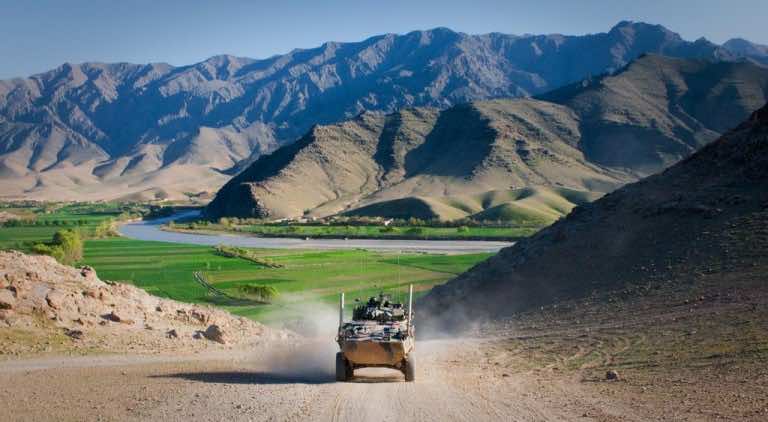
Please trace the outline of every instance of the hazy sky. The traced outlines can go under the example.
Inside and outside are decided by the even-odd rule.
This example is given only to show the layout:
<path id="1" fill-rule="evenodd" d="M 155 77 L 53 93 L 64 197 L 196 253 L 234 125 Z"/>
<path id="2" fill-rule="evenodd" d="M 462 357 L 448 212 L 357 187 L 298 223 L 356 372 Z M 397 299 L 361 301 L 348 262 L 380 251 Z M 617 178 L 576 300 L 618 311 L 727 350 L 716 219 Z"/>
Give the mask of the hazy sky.
<path id="1" fill-rule="evenodd" d="M 190 64 L 221 53 L 257 58 L 262 58 L 300 48 L 314 47 L 326 41 L 357 41 L 372 35 L 391 32 L 399 33 L 442 26 L 468 33 L 549 33 L 578 34 L 604 32 L 620 20 L 643 21 L 665 25 L 690 40 L 703 36 L 719 44 L 732 37 L 741 37 L 768 45 L 768 0 L 460 0 L 365 0 L 343 1 L 339 0 L 217 1 L 177 0 L 0 0 L 0 78 L 28 75 L 50 69 L 66 62 L 77 63 L 87 61 L 167 62 L 176 65 Z"/>

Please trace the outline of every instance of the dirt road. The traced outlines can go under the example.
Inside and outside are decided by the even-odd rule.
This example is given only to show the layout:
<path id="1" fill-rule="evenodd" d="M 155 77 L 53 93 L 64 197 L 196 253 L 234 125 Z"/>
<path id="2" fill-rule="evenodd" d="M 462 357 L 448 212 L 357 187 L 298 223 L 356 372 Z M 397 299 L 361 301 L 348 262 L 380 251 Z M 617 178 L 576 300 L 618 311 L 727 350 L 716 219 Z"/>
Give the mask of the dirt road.
<path id="1" fill-rule="evenodd" d="M 603 414 L 601 398 L 571 391 L 564 395 L 558 390 L 574 388 L 568 384 L 548 383 L 531 375 L 519 374 L 507 376 L 499 370 L 484 368 L 481 349 L 475 341 L 432 341 L 419 344 L 418 382 L 406 384 L 399 373 L 383 369 L 358 370 L 356 381 L 347 383 L 334 382 L 330 364 L 322 363 L 320 357 L 332 358 L 332 349 L 318 353 L 315 345 L 299 345 L 295 348 L 271 353 L 263 351 L 185 357 L 139 357 L 123 356 L 7 361 L 0 364 L 0 420 L 161 420 L 165 421 L 214 420 L 309 420 L 364 421 L 407 420 L 569 420 L 596 409 Z"/>
<path id="2" fill-rule="evenodd" d="M 329 334 L 312 343 L 301 338 L 263 339 L 252 350 L 206 350 L 179 356 L 160 355 L 142 356 L 122 355 L 0 360 L 0 421 L 89 421 L 93 420 L 228 421 L 252 420 L 421 421 L 497 420 L 510 421 L 768 421 L 768 310 L 764 288 L 750 288 L 745 298 L 727 279 L 722 290 L 664 292 L 663 297 L 641 296 L 625 302 L 619 296 L 558 304 L 487 327 L 480 327 L 478 340 L 417 341 L 417 382 L 405 383 L 400 373 L 381 369 L 358 370 L 354 382 L 335 383 L 332 365 L 337 347 Z M 618 370 L 619 380 L 606 380 L 606 370 Z M 762 276 L 754 280 L 757 286 L 764 285 Z"/>
<path id="3" fill-rule="evenodd" d="M 511 357 L 511 342 L 498 340 L 423 341 L 419 344 L 417 382 L 405 383 L 399 373 L 382 369 L 357 370 L 354 382 L 335 383 L 330 366 L 332 349 L 314 344 L 298 344 L 295 348 L 275 351 L 219 352 L 213 355 L 171 356 L 109 356 L 7 361 L 0 363 L 0 421 L 84 421 L 151 420 L 174 421 L 316 420 L 321 421 L 532 421 L 763 420 L 768 415 L 763 374 L 755 379 L 756 384 L 744 384 L 735 370 L 730 377 L 702 371 L 664 374 L 622 370 L 631 379 L 612 382 L 552 365 L 541 368 L 520 369 L 529 362 Z M 590 352 L 576 349 L 573 356 Z"/>

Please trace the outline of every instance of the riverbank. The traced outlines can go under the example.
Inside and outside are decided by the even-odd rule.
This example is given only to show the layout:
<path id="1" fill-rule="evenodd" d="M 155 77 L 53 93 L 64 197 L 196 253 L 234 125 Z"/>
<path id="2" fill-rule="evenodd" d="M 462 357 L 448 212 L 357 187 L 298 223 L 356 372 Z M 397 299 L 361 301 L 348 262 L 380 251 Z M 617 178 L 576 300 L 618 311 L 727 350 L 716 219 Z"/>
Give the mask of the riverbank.
<path id="1" fill-rule="evenodd" d="M 497 227 L 491 226 L 471 227 L 392 226 L 370 225 L 330 225 L 308 224 L 273 224 L 232 226 L 213 223 L 188 222 L 179 224 L 169 224 L 164 226 L 162 230 L 182 233 L 197 234 L 229 234 L 270 238 L 317 239 L 356 239 L 423 240 L 492 241 L 513 242 L 529 236 L 537 232 L 541 227 Z"/>
<path id="2" fill-rule="evenodd" d="M 212 246 L 221 245 L 268 249 L 300 249 L 307 250 L 352 249 L 363 249 L 376 251 L 437 253 L 442 254 L 493 253 L 514 243 L 504 241 L 450 240 L 396 239 L 360 239 L 346 238 L 322 239 L 318 238 L 264 237 L 246 233 L 214 232 L 201 233 L 197 231 L 189 232 L 164 230 L 164 225 L 172 221 L 194 218 L 197 214 L 194 210 L 165 218 L 143 221 L 121 225 L 118 229 L 119 233 L 125 237 L 140 240 Z"/>

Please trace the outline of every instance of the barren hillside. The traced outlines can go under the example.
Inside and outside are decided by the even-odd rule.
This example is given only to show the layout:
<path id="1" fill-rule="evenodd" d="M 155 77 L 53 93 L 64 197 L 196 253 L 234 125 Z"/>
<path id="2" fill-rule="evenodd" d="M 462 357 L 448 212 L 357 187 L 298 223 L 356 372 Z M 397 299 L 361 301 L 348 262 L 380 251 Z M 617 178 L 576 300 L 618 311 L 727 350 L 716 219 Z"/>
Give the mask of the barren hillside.
<path id="1" fill-rule="evenodd" d="M 711 287 L 734 289 L 740 295 L 751 292 L 756 300 L 764 300 L 765 283 L 760 281 L 768 269 L 768 144 L 768 107 L 764 107 L 737 128 L 695 154 L 661 173 L 620 189 L 593 203 L 579 206 L 566 218 L 509 248 L 444 285 L 436 288 L 421 301 L 422 312 L 434 318 L 504 316 L 537 306 L 555 303 L 567 298 L 581 298 L 609 291 L 621 291 L 630 296 L 653 294 L 666 288 L 693 290 L 706 280 Z M 718 286 L 718 280 L 729 280 L 727 286 Z"/>

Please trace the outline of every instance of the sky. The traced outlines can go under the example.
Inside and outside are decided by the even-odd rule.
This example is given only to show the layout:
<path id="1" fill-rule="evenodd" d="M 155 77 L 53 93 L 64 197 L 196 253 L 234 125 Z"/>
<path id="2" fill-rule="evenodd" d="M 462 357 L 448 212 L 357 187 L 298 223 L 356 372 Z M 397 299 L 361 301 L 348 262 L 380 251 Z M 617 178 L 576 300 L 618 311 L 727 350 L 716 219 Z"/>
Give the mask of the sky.
<path id="1" fill-rule="evenodd" d="M 145 63 L 164 62 L 176 65 L 192 64 L 218 54 L 263 58 L 301 48 L 315 47 L 327 41 L 358 41 L 374 35 L 443 27 L 471 34 L 498 32 L 513 34 L 536 33 L 559 33 L 571 35 L 605 32 L 621 20 L 643 21 L 663 25 L 692 41 L 702 36 L 719 44 L 734 36 L 768 45 L 768 0 L 420 0 L 314 0 L 246 1 L 225 0 L 211 1 L 189 0 L 0 0 L 0 78 L 22 77 L 52 69 L 66 62 L 77 63 L 88 61 Z"/>

